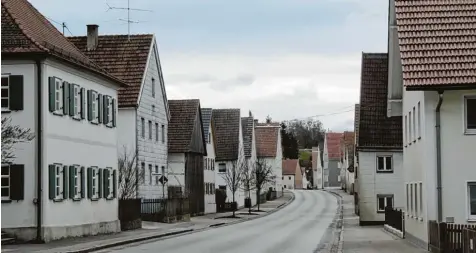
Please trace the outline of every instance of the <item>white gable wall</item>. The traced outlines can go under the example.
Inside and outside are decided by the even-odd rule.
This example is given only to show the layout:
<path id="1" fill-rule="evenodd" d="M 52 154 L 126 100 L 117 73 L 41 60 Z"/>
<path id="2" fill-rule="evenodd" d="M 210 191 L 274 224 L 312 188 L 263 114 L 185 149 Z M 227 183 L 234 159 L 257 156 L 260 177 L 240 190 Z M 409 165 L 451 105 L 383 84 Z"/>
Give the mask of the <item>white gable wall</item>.
<path id="1" fill-rule="evenodd" d="M 215 174 L 218 168 L 215 165 L 214 159 L 215 161 L 214 139 L 211 122 L 211 119 L 208 128 L 209 126 L 209 137 L 210 137 L 207 144 L 206 145 L 207 155 L 205 158 L 205 162 L 207 158 L 208 159 L 211 159 L 214 167 L 214 170 L 209 169 L 205 169 L 204 172 L 204 179 L 205 183 L 210 183 L 215 184 L 215 188 L 219 187 L 216 185 L 215 178 Z M 214 188 L 212 194 L 206 194 L 206 191 L 205 194 L 205 213 L 212 213 L 216 212 L 215 190 Z M 205 165 L 204 168 L 206 168 Z"/>
<path id="2" fill-rule="evenodd" d="M 156 182 L 156 177 L 160 177 L 161 169 L 164 165 L 167 176 L 167 143 L 168 115 L 166 104 L 166 95 L 162 92 L 165 92 L 161 69 L 159 63 L 158 52 L 155 40 L 153 40 L 153 44 L 151 48 L 140 96 L 138 101 L 139 105 L 137 111 L 137 136 L 137 143 L 139 164 L 145 161 L 145 182 L 139 186 L 139 195 L 144 198 L 163 198 L 162 185 Z M 141 121 L 143 117 L 145 121 L 145 138 L 142 138 L 141 128 L 142 130 Z M 155 124 L 159 123 L 159 142 L 156 141 L 156 135 Z M 152 121 L 152 139 L 149 139 L 149 128 L 148 124 L 149 120 Z M 152 79 L 155 79 L 155 97 L 152 96 Z M 155 174 L 155 165 L 159 166 L 159 174 Z M 164 125 L 164 138 L 162 138 L 162 125 Z M 149 170 L 149 164 L 152 164 L 152 175 Z M 155 105 L 155 112 L 152 111 L 152 105 Z M 150 177 L 152 176 L 152 184 L 150 184 Z"/>

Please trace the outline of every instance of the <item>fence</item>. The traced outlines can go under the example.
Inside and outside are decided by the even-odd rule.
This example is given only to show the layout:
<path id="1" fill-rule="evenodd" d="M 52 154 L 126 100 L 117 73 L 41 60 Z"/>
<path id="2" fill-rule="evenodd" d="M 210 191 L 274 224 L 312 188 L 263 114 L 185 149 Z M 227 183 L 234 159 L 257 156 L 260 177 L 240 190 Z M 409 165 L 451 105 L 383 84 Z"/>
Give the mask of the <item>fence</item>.
<path id="1" fill-rule="evenodd" d="M 429 221 L 429 248 L 430 252 L 447 253 L 471 253 L 475 252 L 476 234 L 476 225 L 463 224 L 443 223 L 445 222 L 439 223 L 435 221 Z"/>
<path id="2" fill-rule="evenodd" d="M 141 199 L 120 199 L 119 201 L 118 210 L 119 218 L 121 226 L 122 231 L 128 230 L 137 229 L 142 227 L 141 222 Z"/>
<path id="3" fill-rule="evenodd" d="M 172 220 L 182 220 L 190 215 L 189 208 L 189 202 L 188 198 L 182 198 L 153 199 L 143 199 L 141 205 L 141 216 L 142 220 L 146 221 L 163 222 L 168 222 Z"/>
<path id="4" fill-rule="evenodd" d="M 385 210 L 385 224 L 386 224 L 400 231 L 404 232 L 404 223 L 405 223 L 404 219 L 404 215 L 402 210 L 392 209 L 394 208 L 388 207 Z"/>

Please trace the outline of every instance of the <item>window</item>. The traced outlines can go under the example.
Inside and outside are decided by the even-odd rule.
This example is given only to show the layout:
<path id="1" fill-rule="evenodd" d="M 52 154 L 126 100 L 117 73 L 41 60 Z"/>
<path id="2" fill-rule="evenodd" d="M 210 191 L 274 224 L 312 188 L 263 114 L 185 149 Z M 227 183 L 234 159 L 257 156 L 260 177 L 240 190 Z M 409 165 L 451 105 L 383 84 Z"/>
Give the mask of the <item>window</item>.
<path id="1" fill-rule="evenodd" d="M 465 133 L 468 134 L 476 134 L 476 96 L 467 96 L 469 97 L 465 97 Z"/>
<path id="2" fill-rule="evenodd" d="M 159 124 L 157 123 L 155 123 L 155 133 L 156 137 L 155 141 L 158 142 L 159 140 Z"/>
<path id="3" fill-rule="evenodd" d="M 420 182 L 419 185 L 420 185 L 419 190 L 420 188 L 419 195 L 419 203 L 420 213 L 420 217 L 423 217 L 423 193 L 422 182 Z"/>
<path id="4" fill-rule="evenodd" d="M 417 123 L 415 119 L 416 118 L 415 107 L 414 105 L 413 107 L 413 142 L 417 141 L 416 140 L 416 134 L 417 136 L 416 127 Z"/>
<path id="5" fill-rule="evenodd" d="M 419 101 L 417 105 L 418 121 L 418 138 L 421 138 L 421 106 Z"/>
<path id="6" fill-rule="evenodd" d="M 152 115 L 155 116 L 155 105 L 150 106 L 152 107 Z"/>
<path id="7" fill-rule="evenodd" d="M 62 200 L 68 196 L 67 193 L 67 188 L 65 182 L 67 178 L 66 176 L 67 170 L 68 167 L 61 164 L 53 164 L 49 165 L 49 198 L 52 200 Z"/>
<path id="8" fill-rule="evenodd" d="M 141 118 L 141 134 L 142 138 L 145 138 L 145 119 L 143 118 Z"/>
<path id="9" fill-rule="evenodd" d="M 10 166 L 6 165 L 3 165 L 1 171 L 1 190 L 2 200 L 10 200 L 10 185 L 11 187 L 10 178 Z M 3 77 L 2 79 L 2 86 L 3 84 Z"/>
<path id="10" fill-rule="evenodd" d="M 151 82 L 152 88 L 152 97 L 154 97 L 155 99 L 156 87 L 155 78 L 152 78 Z"/>
<path id="11" fill-rule="evenodd" d="M 204 158 L 204 169 L 207 170 L 208 170 L 208 158 Z"/>
<path id="12" fill-rule="evenodd" d="M 468 185 L 468 210 L 469 216 L 468 218 L 472 220 L 476 219 L 476 182 L 469 182 Z"/>
<path id="13" fill-rule="evenodd" d="M 141 174 L 142 180 L 142 182 L 145 182 L 145 162 L 142 162 L 141 165 L 141 170 L 142 176 Z"/>
<path id="14" fill-rule="evenodd" d="M 291 177 L 289 175 L 288 179 L 291 180 Z"/>
<path id="15" fill-rule="evenodd" d="M 212 160 L 212 171 L 214 171 L 215 164 L 215 160 L 213 158 Z"/>
<path id="16" fill-rule="evenodd" d="M 161 133 L 162 143 L 165 143 L 165 125 L 161 125 L 161 131 L 162 129 Z"/>
<path id="17" fill-rule="evenodd" d="M 63 106 L 63 88 L 64 88 L 62 80 L 58 78 L 55 78 L 54 81 L 54 108 L 53 112 L 57 114 L 62 114 Z"/>
<path id="18" fill-rule="evenodd" d="M 410 212 L 410 198 L 409 185 L 407 182 L 406 187 L 406 210 L 407 216 Z"/>
<path id="19" fill-rule="evenodd" d="M 152 132 L 153 134 L 152 129 L 152 121 L 148 121 L 149 139 L 152 140 Z"/>
<path id="20" fill-rule="evenodd" d="M 152 185 L 152 164 L 149 164 L 148 169 L 149 167 L 149 185 Z"/>
<path id="21" fill-rule="evenodd" d="M 166 175 L 165 166 L 162 166 L 161 169 L 161 176 L 162 174 L 165 178 Z"/>
<path id="22" fill-rule="evenodd" d="M 286 185 L 284 185 L 284 188 L 286 188 Z"/>
<path id="23" fill-rule="evenodd" d="M 115 196 L 115 171 L 111 168 L 104 169 L 105 176 L 104 174 L 105 180 L 105 198 L 108 199 L 113 199 Z"/>
<path id="24" fill-rule="evenodd" d="M 81 117 L 81 89 L 79 85 L 75 84 L 72 85 L 73 89 L 73 92 L 72 109 L 73 118 L 78 119 L 82 118 Z"/>
<path id="25" fill-rule="evenodd" d="M 1 108 L 4 109 L 9 109 L 9 77 L 7 76 L 2 76 L 1 87 Z M 2 196 L 3 198 L 3 193 Z"/>
<path id="26" fill-rule="evenodd" d="M 212 134 L 208 133 L 208 143 L 211 143 L 211 135 Z"/>
<path id="27" fill-rule="evenodd" d="M 105 109 L 104 109 L 106 116 L 105 114 L 104 124 L 108 126 L 109 126 L 112 124 L 112 120 L 113 112 L 112 114 L 113 109 L 112 102 L 112 97 L 108 96 L 104 96 L 104 103 Z"/>
<path id="28" fill-rule="evenodd" d="M 377 195 L 377 211 L 378 213 L 385 212 L 385 209 L 386 207 L 393 208 L 393 195 Z"/>
<path id="29" fill-rule="evenodd" d="M 73 183 L 72 190 L 73 192 L 71 193 L 74 200 L 75 199 L 80 199 L 81 197 L 81 173 L 81 168 L 79 165 L 75 165 L 71 167 L 71 174 L 72 180 L 71 182 Z"/>
<path id="30" fill-rule="evenodd" d="M 226 190 L 226 185 L 219 185 L 219 189 L 222 190 Z"/>
<path id="31" fill-rule="evenodd" d="M 160 181 L 159 183 L 160 176 L 159 178 L 159 166 L 157 165 L 155 165 L 155 175 L 156 183 L 154 184 L 159 185 Z"/>
<path id="32" fill-rule="evenodd" d="M 378 156 L 377 159 L 377 172 L 393 172 L 392 161 L 392 156 Z"/>
<path id="33" fill-rule="evenodd" d="M 409 127 L 408 125 L 409 131 L 409 136 L 408 143 L 411 145 L 413 137 L 413 133 L 414 134 L 412 131 L 413 125 L 411 124 L 415 122 L 412 122 L 412 114 L 410 110 L 409 114 L 409 118 L 408 116 L 409 122 Z"/>
<path id="34" fill-rule="evenodd" d="M 405 115 L 405 122 L 404 129 L 405 127 L 404 138 L 404 143 L 406 147 L 407 145 L 409 136 L 408 138 L 408 117 L 409 116 Z"/>
<path id="35" fill-rule="evenodd" d="M 226 164 L 225 163 L 221 163 L 219 164 L 219 168 L 218 172 L 221 173 L 225 173 L 226 171 Z"/>
<path id="36" fill-rule="evenodd" d="M 415 202 L 414 204 L 415 208 L 415 218 L 418 217 L 419 213 L 418 200 L 418 195 L 419 197 L 418 193 L 419 189 L 418 188 L 419 184 L 415 183 L 414 186 L 414 198 L 413 198 Z"/>
<path id="37" fill-rule="evenodd" d="M 410 214 L 413 218 L 414 213 L 414 209 L 413 202 L 414 204 L 413 198 L 413 194 L 414 190 L 413 187 L 413 183 L 410 183 Z"/>
<path id="38" fill-rule="evenodd" d="M 88 104 L 89 108 L 88 113 L 88 120 L 96 124 L 99 122 L 99 95 L 96 91 L 92 90 L 88 90 L 87 92 L 88 96 Z"/>
<path id="39" fill-rule="evenodd" d="M 99 194 L 100 185 L 99 180 L 99 169 L 96 167 L 92 167 L 91 170 L 92 175 L 91 178 L 91 191 L 90 198 L 93 199 L 97 199 L 100 197 Z"/>

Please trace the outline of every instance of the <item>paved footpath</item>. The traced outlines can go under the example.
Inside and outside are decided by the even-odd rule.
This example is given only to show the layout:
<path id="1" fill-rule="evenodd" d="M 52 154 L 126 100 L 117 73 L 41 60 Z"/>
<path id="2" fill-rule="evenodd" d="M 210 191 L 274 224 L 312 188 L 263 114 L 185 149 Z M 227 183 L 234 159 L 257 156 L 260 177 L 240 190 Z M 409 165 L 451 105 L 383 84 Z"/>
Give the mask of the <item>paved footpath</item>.
<path id="1" fill-rule="evenodd" d="M 189 234 L 200 231 L 211 230 L 220 227 L 234 224 L 263 217 L 273 213 L 290 204 L 294 199 L 294 193 L 286 192 L 281 198 L 261 204 L 260 209 L 264 212 L 254 212 L 255 215 L 244 215 L 249 209 L 241 209 L 236 212 L 239 218 L 226 218 L 233 213 L 218 213 L 195 217 L 191 218 L 191 222 L 182 222 L 170 224 L 150 222 L 143 222 L 143 229 L 122 232 L 114 234 L 93 236 L 77 238 L 72 238 L 55 241 L 45 244 L 2 245 L 1 252 L 10 252 L 14 253 L 23 252 L 48 253 L 74 253 L 91 252 L 119 246 L 137 243 L 147 243 L 154 239 L 157 240 L 176 236 Z"/>
<path id="2" fill-rule="evenodd" d="M 423 253 L 429 251 L 422 250 L 411 245 L 406 241 L 391 234 L 383 230 L 383 226 L 359 226 L 359 218 L 354 211 L 353 196 L 348 194 L 341 190 L 328 190 L 342 197 L 343 209 L 343 232 L 341 246 L 341 252 L 344 253 Z"/>

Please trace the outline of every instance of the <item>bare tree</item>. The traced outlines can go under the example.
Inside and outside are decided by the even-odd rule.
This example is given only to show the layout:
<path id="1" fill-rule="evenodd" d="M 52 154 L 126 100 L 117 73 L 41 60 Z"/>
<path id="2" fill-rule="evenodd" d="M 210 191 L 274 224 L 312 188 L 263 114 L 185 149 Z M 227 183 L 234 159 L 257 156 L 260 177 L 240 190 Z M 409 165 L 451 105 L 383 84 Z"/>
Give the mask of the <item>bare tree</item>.
<path id="1" fill-rule="evenodd" d="M 2 134 L 1 135 L 1 160 L 2 164 L 7 164 L 12 163 L 16 156 L 14 153 L 15 144 L 28 142 L 34 139 L 34 135 L 30 129 L 20 127 L 11 123 L 11 117 L 3 117 L 1 121 Z"/>
<path id="2" fill-rule="evenodd" d="M 258 158 L 256 162 L 253 167 L 252 174 L 253 172 L 255 179 L 254 178 L 255 187 L 256 191 L 257 189 L 257 194 L 258 212 L 260 209 L 260 196 L 262 189 L 267 186 L 266 185 L 275 183 L 275 178 L 276 176 L 274 175 L 272 166 L 268 164 L 268 161 L 264 158 Z"/>
<path id="3" fill-rule="evenodd" d="M 231 167 L 227 169 L 225 173 L 221 174 L 221 176 L 224 180 L 227 186 L 230 190 L 232 194 L 232 202 L 235 202 L 235 196 L 236 192 L 240 189 L 242 182 L 243 172 L 243 168 L 245 164 L 244 158 L 240 156 L 237 160 L 232 161 L 231 166 Z M 233 217 L 235 217 L 235 209 L 233 209 Z"/>
<path id="4" fill-rule="evenodd" d="M 119 155 L 118 162 L 119 177 L 118 179 L 119 185 L 118 189 L 119 195 L 119 199 L 127 199 L 136 198 L 138 193 L 138 188 L 140 184 L 144 182 L 144 175 L 145 171 L 139 169 L 137 163 L 137 152 L 133 151 L 132 152 L 128 152 L 126 147 L 124 147 L 123 152 Z"/>
<path id="5" fill-rule="evenodd" d="M 247 161 L 246 161 L 243 167 L 242 173 L 241 184 L 243 190 L 248 194 L 248 198 L 249 198 L 251 202 L 251 191 L 256 189 L 255 179 L 255 175 L 252 170 L 252 165 Z M 249 214 L 251 214 L 251 204 L 249 207 Z"/>

